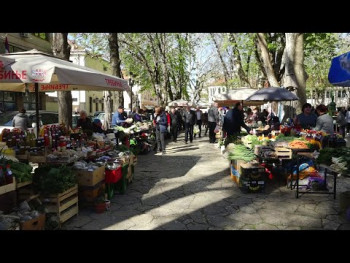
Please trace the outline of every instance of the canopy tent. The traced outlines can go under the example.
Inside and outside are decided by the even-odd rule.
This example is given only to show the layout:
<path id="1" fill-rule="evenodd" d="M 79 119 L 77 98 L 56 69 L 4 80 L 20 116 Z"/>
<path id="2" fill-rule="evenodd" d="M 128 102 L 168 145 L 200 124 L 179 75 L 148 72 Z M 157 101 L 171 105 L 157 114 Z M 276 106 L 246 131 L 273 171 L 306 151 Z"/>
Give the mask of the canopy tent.
<path id="1" fill-rule="evenodd" d="M 174 107 L 178 106 L 180 107 L 184 107 L 190 105 L 189 101 L 184 100 L 182 99 L 178 99 L 180 100 L 175 100 L 168 103 L 168 106 Z"/>
<path id="2" fill-rule="evenodd" d="M 37 131 L 39 131 L 39 114 L 38 103 L 39 97 L 38 92 L 57 91 L 82 90 L 90 90 L 103 91 L 107 90 L 114 91 L 130 91 L 127 81 L 111 75 L 105 74 L 95 70 L 75 64 L 70 62 L 33 49 L 29 51 L 4 54 L 0 55 L 0 90 L 9 91 L 25 92 L 27 90 L 36 93 L 36 99 Z"/>
<path id="3" fill-rule="evenodd" d="M 256 101 L 271 102 L 276 101 L 274 102 L 284 101 L 288 101 L 299 100 L 299 98 L 293 93 L 282 87 L 270 87 L 266 88 L 263 88 L 257 91 L 253 94 L 247 98 L 247 101 Z M 284 113 L 282 114 L 280 106 L 279 107 L 279 115 L 284 115 Z M 270 111 L 272 114 L 272 103 L 271 105 Z"/>
<path id="4" fill-rule="evenodd" d="M 256 106 L 264 104 L 263 102 L 259 101 L 253 101 L 249 102 L 245 100 L 251 95 L 257 91 L 256 89 L 246 88 L 243 88 L 239 89 L 229 90 L 228 93 L 224 94 L 219 94 L 213 98 L 213 101 L 217 102 L 219 107 L 228 106 L 232 106 L 236 103 L 239 102 L 243 102 L 244 106 Z"/>
<path id="5" fill-rule="evenodd" d="M 350 87 L 350 51 L 332 59 L 331 66 L 329 70 L 328 79 L 330 83 L 336 86 L 349 87 Z"/>
<path id="6" fill-rule="evenodd" d="M 288 101 L 299 100 L 299 98 L 293 93 L 284 88 L 280 87 L 269 87 L 267 88 L 263 88 L 259 90 L 258 90 L 247 98 L 246 101 L 262 101 L 266 102 L 273 101 Z"/>

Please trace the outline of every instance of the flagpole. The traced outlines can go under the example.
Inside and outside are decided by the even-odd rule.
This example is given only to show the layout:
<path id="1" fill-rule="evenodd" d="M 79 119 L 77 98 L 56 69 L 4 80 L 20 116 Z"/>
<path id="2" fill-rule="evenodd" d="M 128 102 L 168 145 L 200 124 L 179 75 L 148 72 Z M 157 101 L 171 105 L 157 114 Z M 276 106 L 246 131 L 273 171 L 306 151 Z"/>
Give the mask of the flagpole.
<path id="1" fill-rule="evenodd" d="M 37 135 L 37 139 L 39 136 L 40 127 L 39 112 L 39 83 L 35 83 L 34 86 L 35 84 L 35 96 L 36 112 L 36 125 Z"/>

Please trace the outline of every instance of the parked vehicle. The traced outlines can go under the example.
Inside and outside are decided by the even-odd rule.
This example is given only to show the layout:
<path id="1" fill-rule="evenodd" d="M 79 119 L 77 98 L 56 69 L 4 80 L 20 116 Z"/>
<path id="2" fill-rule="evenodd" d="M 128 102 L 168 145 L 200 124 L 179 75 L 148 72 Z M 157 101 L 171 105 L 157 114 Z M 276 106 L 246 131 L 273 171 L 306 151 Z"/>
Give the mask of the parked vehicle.
<path id="1" fill-rule="evenodd" d="M 40 125 L 57 124 L 58 124 L 58 112 L 40 110 L 39 112 L 40 116 Z M 18 114 L 18 111 L 8 111 L 10 112 L 0 113 L 0 133 L 1 133 L 3 129 L 8 128 L 6 129 L 11 129 L 13 128 L 12 123 L 12 121 L 15 115 Z M 29 120 L 29 124 L 28 128 L 31 128 L 33 123 L 36 123 L 36 112 L 34 111 L 27 111 L 26 114 L 28 116 Z"/>

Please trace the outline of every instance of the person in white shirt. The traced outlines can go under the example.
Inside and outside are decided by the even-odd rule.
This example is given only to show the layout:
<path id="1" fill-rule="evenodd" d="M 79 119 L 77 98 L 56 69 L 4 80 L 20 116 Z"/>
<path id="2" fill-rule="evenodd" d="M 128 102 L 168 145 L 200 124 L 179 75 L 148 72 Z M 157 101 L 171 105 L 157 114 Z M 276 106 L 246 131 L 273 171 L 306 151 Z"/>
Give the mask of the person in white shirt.
<path id="1" fill-rule="evenodd" d="M 198 125 L 199 131 L 199 137 L 201 137 L 201 132 L 202 120 L 202 116 L 203 114 L 199 107 L 197 107 L 196 112 L 196 125 Z M 196 134 L 193 136 L 196 137 Z"/>

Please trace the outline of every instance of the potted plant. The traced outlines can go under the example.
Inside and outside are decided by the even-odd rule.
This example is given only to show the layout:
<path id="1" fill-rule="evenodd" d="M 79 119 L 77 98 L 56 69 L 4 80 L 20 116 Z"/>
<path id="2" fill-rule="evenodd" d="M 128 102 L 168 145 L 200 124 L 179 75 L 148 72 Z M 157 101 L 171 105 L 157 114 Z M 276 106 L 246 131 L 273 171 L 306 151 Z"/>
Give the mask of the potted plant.
<path id="1" fill-rule="evenodd" d="M 97 197 L 95 201 L 95 206 L 94 204 L 95 212 L 98 213 L 102 213 L 106 210 L 106 206 L 105 197 L 102 195 L 101 195 Z"/>

